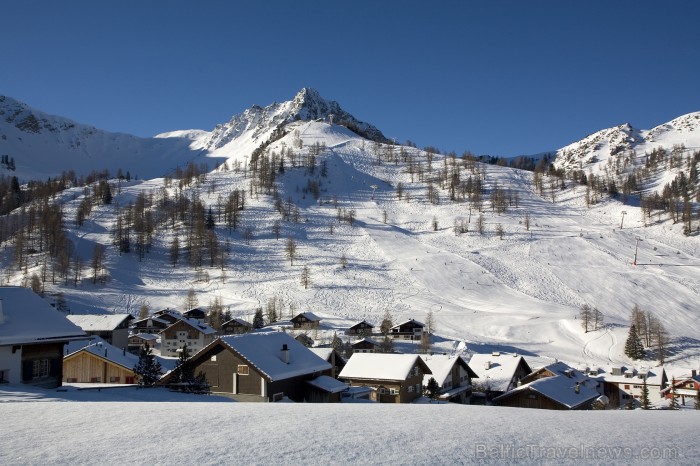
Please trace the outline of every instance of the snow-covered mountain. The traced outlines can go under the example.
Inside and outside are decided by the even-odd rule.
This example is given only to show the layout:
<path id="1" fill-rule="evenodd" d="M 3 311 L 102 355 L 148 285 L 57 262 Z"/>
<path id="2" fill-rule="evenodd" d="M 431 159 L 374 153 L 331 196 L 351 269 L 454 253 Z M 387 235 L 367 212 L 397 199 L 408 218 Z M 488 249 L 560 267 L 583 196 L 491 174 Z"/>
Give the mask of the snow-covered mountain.
<path id="1" fill-rule="evenodd" d="M 0 153 L 14 159 L 15 167 L 13 174 L 22 180 L 39 179 L 58 175 L 63 171 L 72 170 L 79 174 L 108 169 L 114 176 L 118 169 L 143 178 L 153 178 L 170 173 L 178 166 L 182 167 L 189 162 L 208 162 L 212 169 L 217 163 L 234 156 L 248 156 L 276 132 L 283 132 L 286 125 L 293 122 L 325 119 L 346 126 L 356 133 L 374 141 L 387 142 L 383 134 L 374 126 L 359 120 L 341 108 L 337 102 L 324 99 L 315 89 L 303 88 L 292 100 L 261 107 L 256 105 L 232 117 L 229 122 L 218 125 L 211 131 L 197 130 L 179 130 L 161 134 L 151 138 L 141 138 L 128 134 L 108 132 L 61 117 L 46 114 L 12 98 L 0 95 Z"/>
<path id="2" fill-rule="evenodd" d="M 627 123 L 614 127 L 601 130 L 558 150 L 554 161 L 554 165 L 567 171 L 582 170 L 586 173 L 616 175 L 631 173 L 635 168 L 645 166 L 649 154 L 656 150 L 663 149 L 669 154 L 673 152 L 686 156 L 700 150 L 700 112 L 694 112 L 679 117 L 648 130 L 638 129 Z M 674 176 L 677 170 L 668 170 L 663 165 L 660 172 L 655 174 L 656 183 L 646 188 L 657 189 Z"/>
<path id="3" fill-rule="evenodd" d="M 680 365 L 700 363 L 700 322 L 696 305 L 700 292 L 700 242 L 661 212 L 646 222 L 640 208 L 608 198 L 587 207 L 583 191 L 572 184 L 543 193 L 534 186 L 532 173 L 431 154 L 412 147 L 374 144 L 360 134 L 382 140 L 377 129 L 351 118 L 336 104 L 305 88 L 292 101 L 248 109 L 212 131 L 176 131 L 132 143 L 184 148 L 190 159 L 173 149 L 169 157 L 141 162 L 161 171 L 148 180 L 141 165 L 136 165 L 140 180 L 115 183 L 113 204 L 98 203 L 79 186 L 55 196 L 64 213 L 67 236 L 86 265 L 96 245 L 105 245 L 107 282 L 47 280 L 44 285 L 50 293 L 63 292 L 72 311 L 138 312 L 140 306 L 181 309 L 189 288 L 194 289 L 203 307 L 218 299 L 236 316 L 247 318 L 274 298 L 284 316 L 306 309 L 324 317 L 320 340 L 362 318 L 377 324 L 388 309 L 397 321 L 411 318 L 422 319 L 432 310 L 438 331 L 434 349 L 445 352 L 466 346 L 474 352 L 510 351 L 547 361 L 557 358 L 577 364 L 630 364 L 623 351 L 630 310 L 636 304 L 658 316 L 674 338 L 667 361 Z M 653 144 L 697 146 L 697 114 L 691 114 L 644 133 L 625 126 L 598 133 L 560 153 L 558 160 L 586 164 L 586 171 L 602 161 L 585 160 L 592 151 L 600 158 L 610 157 L 610 147 L 649 147 Z M 34 141 L 68 139 L 92 132 L 105 148 L 111 138 L 134 137 L 109 134 L 34 112 L 19 103 L 4 105 L 2 133 Z M 264 143 L 270 168 L 263 175 L 276 178 L 268 191 L 254 174 L 230 164 L 190 183 L 176 184 L 158 177 L 169 167 L 188 160 L 242 162 Z M 155 227 L 147 254 L 119 253 L 112 234 L 125 207 L 139 199 L 147 199 Z M 194 267 L 189 261 L 185 238 L 193 232 L 185 214 L 171 215 L 175 201 L 201 202 L 214 219 L 213 231 L 222 248 Z M 0 253 L 4 284 L 25 284 L 53 263 L 34 251 L 24 267 L 16 267 L 13 242 L 6 239 Z M 576 316 L 585 303 L 604 313 L 606 326 L 585 333 Z M 226 200 L 235 192 L 247 194 L 236 228 L 226 224 Z M 298 255 L 291 265 L 285 247 L 287 237 L 298 242 Z M 509 201 L 501 212 L 490 204 L 504 188 Z M 184 249 L 174 268 L 170 251 L 176 237 Z M 299 283 L 302 267 L 309 267 L 312 285 L 307 288 Z M 480 200 L 463 194 L 478 181 L 482 184 Z M 86 201 L 93 206 L 80 226 L 75 219 Z"/>
<path id="4" fill-rule="evenodd" d="M 125 174 L 128 170 L 133 177 L 150 178 L 163 175 L 201 155 L 201 151 L 190 148 L 191 139 L 182 137 L 165 139 L 141 138 L 129 134 L 108 132 L 61 117 L 46 114 L 12 98 L 0 95 L 0 153 L 14 160 L 15 170 L 0 169 L 0 174 L 16 176 L 23 181 L 53 177 L 70 170 L 79 175 L 106 169 L 114 176 L 120 168 Z"/>

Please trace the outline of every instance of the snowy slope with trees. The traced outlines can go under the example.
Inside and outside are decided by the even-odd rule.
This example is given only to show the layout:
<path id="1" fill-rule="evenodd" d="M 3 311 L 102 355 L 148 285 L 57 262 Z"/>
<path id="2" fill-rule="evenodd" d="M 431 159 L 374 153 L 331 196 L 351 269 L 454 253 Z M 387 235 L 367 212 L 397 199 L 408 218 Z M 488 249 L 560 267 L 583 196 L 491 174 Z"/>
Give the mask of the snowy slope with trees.
<path id="1" fill-rule="evenodd" d="M 513 351 L 548 362 L 555 358 L 582 365 L 632 362 L 623 354 L 630 313 L 635 304 L 652 313 L 670 334 L 665 362 L 684 367 L 700 364 L 700 327 L 696 305 L 700 291 L 700 249 L 695 233 L 688 235 L 664 210 L 656 209 L 650 219 L 631 192 L 627 205 L 600 192 L 592 203 L 588 188 L 556 173 L 543 174 L 478 163 L 472 157 L 388 144 L 376 128 L 348 117 L 314 92 L 303 90 L 293 101 L 250 109 L 211 132 L 177 132 L 161 135 L 153 141 L 186 141 L 187 149 L 203 155 L 189 166 L 160 172 L 166 177 L 126 181 L 113 179 L 61 191 L 51 200 L 61 205 L 66 248 L 42 249 L 42 233 L 20 234 L 20 249 L 12 225 L 27 222 L 28 212 L 15 211 L 2 225 L 3 283 L 34 285 L 52 295 L 62 292 L 72 312 L 138 312 L 141 307 L 182 309 L 190 289 L 200 306 L 220 306 L 250 321 L 256 308 L 273 306 L 283 320 L 298 312 L 309 310 L 325 319 L 321 340 L 362 319 L 378 324 L 388 310 L 396 323 L 409 318 L 421 320 L 432 311 L 436 327 L 433 349 L 450 352 L 462 340 L 472 352 Z M 585 331 L 579 314 L 585 305 L 600 312 L 605 320 Z M 652 352 L 645 364 L 656 365 L 658 356 Z M 199 161 L 216 161 L 205 169 Z"/>

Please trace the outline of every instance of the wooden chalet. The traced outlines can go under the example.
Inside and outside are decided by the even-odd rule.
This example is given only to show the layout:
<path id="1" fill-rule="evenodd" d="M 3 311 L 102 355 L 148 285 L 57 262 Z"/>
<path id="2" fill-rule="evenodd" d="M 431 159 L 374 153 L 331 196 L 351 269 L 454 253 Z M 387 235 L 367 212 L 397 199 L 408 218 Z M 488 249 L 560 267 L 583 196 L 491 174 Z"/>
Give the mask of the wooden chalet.
<path id="1" fill-rule="evenodd" d="M 158 334 L 174 323 L 183 318 L 182 315 L 171 310 L 168 309 L 162 310 L 155 313 L 151 316 L 146 318 L 134 320 L 132 323 L 132 333 L 143 333 Z"/>
<path id="2" fill-rule="evenodd" d="M 344 357 L 335 349 L 331 347 L 327 347 L 321 348 L 315 347 L 317 348 L 309 348 L 309 350 L 329 363 L 332 367 L 331 373 L 331 377 L 337 378 L 337 377 L 341 370 L 345 367 L 346 361 Z"/>
<path id="3" fill-rule="evenodd" d="M 649 402 L 655 403 L 664 399 L 662 392 L 668 385 L 668 379 L 664 367 L 652 368 L 616 366 L 604 366 L 588 370 L 590 377 L 594 377 L 602 383 L 603 393 L 609 400 L 609 405 L 614 408 L 630 405 L 638 405 L 641 399 L 643 386 L 645 379 L 649 392 Z"/>
<path id="4" fill-rule="evenodd" d="M 189 319 L 193 319 L 198 320 L 203 322 L 206 318 L 207 317 L 207 313 L 203 310 L 199 308 L 194 308 L 183 313 L 182 312 L 183 316 Z"/>
<path id="5" fill-rule="evenodd" d="M 221 332 L 225 335 L 232 335 L 250 333 L 253 329 L 253 325 L 247 321 L 237 318 L 232 319 L 223 323 L 221 327 Z"/>
<path id="6" fill-rule="evenodd" d="M 406 321 L 394 326 L 389 330 L 388 334 L 392 339 L 415 340 L 419 341 L 424 337 L 425 329 L 424 324 L 413 319 L 410 319 Z"/>
<path id="7" fill-rule="evenodd" d="M 134 334 L 129 336 L 127 350 L 131 353 L 135 354 L 139 354 L 142 348 L 143 348 L 147 345 L 151 348 L 155 348 L 158 338 L 157 336 L 152 334 L 146 333 L 140 334 Z"/>
<path id="8" fill-rule="evenodd" d="M 369 338 L 365 338 L 351 343 L 352 353 L 379 353 L 381 348 L 381 344 Z"/>
<path id="9" fill-rule="evenodd" d="M 321 318 L 310 312 L 306 312 L 299 314 L 291 319 L 292 324 L 294 329 L 309 329 L 318 328 L 320 324 Z"/>
<path id="10" fill-rule="evenodd" d="M 660 392 L 662 396 L 667 399 L 672 399 L 674 391 L 681 405 L 685 405 L 687 399 L 693 403 L 696 402 L 700 388 L 700 377 L 695 369 L 692 371 L 689 377 L 683 377 L 676 379 L 672 379 L 671 384 Z"/>
<path id="11" fill-rule="evenodd" d="M 479 380 L 474 385 L 472 403 L 477 402 L 489 402 L 495 398 L 515 388 L 521 380 L 523 378 L 532 372 L 532 370 L 523 357 L 515 353 L 494 352 L 489 354 L 473 354 L 469 362 L 469 366 L 478 376 Z M 475 399 L 478 392 L 483 399 Z"/>
<path id="12" fill-rule="evenodd" d="M 439 390 L 438 399 L 451 402 L 463 404 L 469 404 L 472 391 L 472 378 L 478 378 L 477 374 L 471 369 L 466 361 L 460 356 L 454 356 L 439 354 L 421 355 L 421 358 L 431 370 L 432 374 L 425 374 L 423 380 L 423 386 L 426 387 L 430 378 L 434 378 L 439 386 Z"/>
<path id="13" fill-rule="evenodd" d="M 71 341 L 89 339 L 84 331 L 67 319 L 63 313 L 55 309 L 30 289 L 19 287 L 0 287 L 0 381 L 15 384 L 25 384 L 45 388 L 54 388 L 61 385 L 62 379 L 64 345 Z"/>
<path id="14" fill-rule="evenodd" d="M 493 399 L 493 404 L 503 406 L 526 408 L 560 410 L 577 410 L 590 409 L 593 402 L 601 396 L 598 390 L 598 381 L 590 378 L 585 374 L 561 362 L 556 362 L 538 370 L 522 378 L 514 389 L 507 391 Z"/>
<path id="15" fill-rule="evenodd" d="M 173 357 L 178 356 L 184 345 L 186 345 L 190 354 L 193 354 L 200 350 L 210 343 L 216 338 L 217 332 L 214 328 L 195 319 L 190 319 L 184 318 L 172 324 L 160 333 L 161 337 L 161 355 Z"/>
<path id="16" fill-rule="evenodd" d="M 128 345 L 129 327 L 134 318 L 131 314 L 110 314 L 100 315 L 88 314 L 86 315 L 70 315 L 66 316 L 70 321 L 83 329 L 87 335 L 100 337 L 101 339 L 118 348 L 126 348 Z"/>
<path id="17" fill-rule="evenodd" d="M 345 333 L 348 335 L 357 336 L 362 336 L 367 337 L 371 336 L 373 331 L 374 327 L 373 325 L 363 320 L 363 321 L 356 324 L 347 329 Z"/>
<path id="18" fill-rule="evenodd" d="M 355 353 L 350 358 L 338 377 L 352 386 L 359 386 L 370 387 L 373 391 L 371 399 L 378 402 L 387 403 L 409 403 L 422 395 L 422 383 L 425 374 L 431 374 L 430 369 L 417 354 L 393 354 Z"/>
<path id="19" fill-rule="evenodd" d="M 329 376 L 332 368 L 330 364 L 319 357 L 285 332 L 260 332 L 236 336 L 225 336 L 219 338 L 191 357 L 190 362 L 196 374 L 201 372 L 206 378 L 212 393 L 227 395 L 239 401 L 279 401 L 286 397 L 294 401 L 313 401 L 310 394 L 311 386 L 306 383 L 324 375 Z M 164 377 L 160 383 L 167 385 L 172 377 L 172 373 Z"/>
<path id="20" fill-rule="evenodd" d="M 306 334 L 304 333 L 300 333 L 294 337 L 297 341 L 301 343 L 305 346 L 309 348 L 313 346 L 314 344 L 314 340 Z"/>
<path id="21" fill-rule="evenodd" d="M 63 358 L 63 383 L 70 383 L 131 384 L 138 383 L 133 369 L 138 362 L 138 357 L 112 345 L 96 336 L 95 342 L 71 352 Z"/>

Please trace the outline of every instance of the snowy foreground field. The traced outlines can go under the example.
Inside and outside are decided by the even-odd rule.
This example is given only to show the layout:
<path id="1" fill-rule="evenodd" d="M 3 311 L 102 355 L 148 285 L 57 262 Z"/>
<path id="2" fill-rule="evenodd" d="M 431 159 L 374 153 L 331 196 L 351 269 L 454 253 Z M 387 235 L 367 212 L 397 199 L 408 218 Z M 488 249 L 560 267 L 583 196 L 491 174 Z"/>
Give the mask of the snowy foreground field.
<path id="1" fill-rule="evenodd" d="M 700 447 L 697 443 L 698 412 L 689 410 L 675 412 L 611 411 L 561 412 L 444 404 L 439 405 L 313 404 L 279 404 L 235 403 L 219 397 L 175 394 L 158 389 L 144 391 L 131 388 L 102 391 L 42 392 L 0 391 L 0 434 L 2 441 L 0 465 L 37 464 L 369 464 L 462 464 L 466 463 L 611 464 L 700 464 Z M 168 401 L 151 401 L 161 397 Z"/>

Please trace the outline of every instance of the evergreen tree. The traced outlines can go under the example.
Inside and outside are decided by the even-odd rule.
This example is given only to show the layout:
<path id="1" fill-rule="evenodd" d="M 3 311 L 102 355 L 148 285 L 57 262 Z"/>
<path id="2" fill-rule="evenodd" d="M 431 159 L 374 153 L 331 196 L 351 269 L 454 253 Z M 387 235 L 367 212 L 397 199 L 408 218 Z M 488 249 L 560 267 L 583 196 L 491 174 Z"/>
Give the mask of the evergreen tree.
<path id="1" fill-rule="evenodd" d="M 194 369 L 190 361 L 189 352 L 185 343 L 182 348 L 181 352 L 176 363 L 174 382 L 178 390 L 190 393 L 203 394 L 209 392 L 209 386 L 205 376 L 202 372 L 196 375 L 194 373 Z"/>
<path id="2" fill-rule="evenodd" d="M 633 323 L 630 328 L 626 342 L 624 351 L 627 356 L 632 359 L 637 360 L 643 359 L 645 356 L 645 351 L 642 343 L 637 333 L 636 327 Z"/>
<path id="3" fill-rule="evenodd" d="M 649 390 L 646 377 L 644 377 L 643 381 L 641 399 L 640 404 L 641 402 L 641 407 L 643 410 L 647 410 L 651 409 L 651 404 L 649 398 Z"/>
<path id="4" fill-rule="evenodd" d="M 680 407 L 678 401 L 678 397 L 675 378 L 673 380 L 672 378 L 671 393 L 671 397 L 669 407 L 669 409 L 674 410 L 678 410 Z"/>
<path id="5" fill-rule="evenodd" d="M 138 383 L 140 386 L 149 387 L 154 385 L 160 378 L 162 371 L 161 365 L 155 358 L 149 345 L 145 344 L 141 349 L 139 355 L 139 359 L 133 371 L 138 378 Z"/>
<path id="6" fill-rule="evenodd" d="M 264 323 L 263 311 L 262 307 L 259 307 L 255 312 L 253 320 L 253 328 L 258 329 L 263 328 L 265 324 Z"/>
<path id="7" fill-rule="evenodd" d="M 438 382 L 432 377 L 430 377 L 425 388 L 424 392 L 430 399 L 434 400 L 438 398 L 440 388 Z"/>
<path id="8" fill-rule="evenodd" d="M 212 231 L 215 227 L 215 221 L 212 209 L 213 208 L 209 207 L 208 212 L 206 219 L 206 228 Z"/>
<path id="9" fill-rule="evenodd" d="M 340 351 L 343 345 L 342 340 L 338 336 L 336 332 L 334 332 L 333 337 L 331 344 L 331 347 L 338 351 Z"/>

